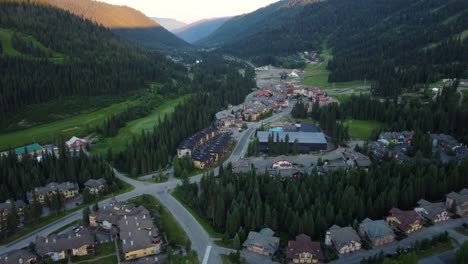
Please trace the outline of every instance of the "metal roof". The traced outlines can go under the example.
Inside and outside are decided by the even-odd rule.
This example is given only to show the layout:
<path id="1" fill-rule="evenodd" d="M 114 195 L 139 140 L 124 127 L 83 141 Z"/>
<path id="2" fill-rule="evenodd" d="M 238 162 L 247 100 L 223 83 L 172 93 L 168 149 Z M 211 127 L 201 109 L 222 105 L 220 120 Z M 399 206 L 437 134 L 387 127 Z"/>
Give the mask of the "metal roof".
<path id="1" fill-rule="evenodd" d="M 315 143 L 326 144 L 327 142 L 323 133 L 319 132 L 275 132 L 259 131 L 257 134 L 258 139 L 262 143 L 268 142 L 268 137 L 269 135 L 273 135 L 273 139 L 276 143 L 277 135 L 278 135 L 280 140 L 285 140 L 286 135 L 289 135 L 289 141 L 290 143 L 294 143 L 297 138 L 298 143 Z"/>

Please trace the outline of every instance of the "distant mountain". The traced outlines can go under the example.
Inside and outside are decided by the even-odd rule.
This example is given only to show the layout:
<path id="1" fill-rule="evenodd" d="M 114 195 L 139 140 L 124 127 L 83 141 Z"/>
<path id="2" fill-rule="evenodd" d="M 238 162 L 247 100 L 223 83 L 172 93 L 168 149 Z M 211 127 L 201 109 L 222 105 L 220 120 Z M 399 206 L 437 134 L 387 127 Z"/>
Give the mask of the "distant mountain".
<path id="1" fill-rule="evenodd" d="M 43 2 L 68 11 L 72 13 L 93 21 L 98 24 L 102 25 L 109 28 L 115 33 L 127 40 L 135 43 L 149 49 L 172 48 L 177 48 L 187 46 L 188 44 L 171 33 L 153 20 L 146 16 L 141 12 L 130 7 L 113 5 L 102 2 L 90 0 L 36 0 L 36 2 Z M 28 2 L 25 0 L 22 2 Z"/>
<path id="2" fill-rule="evenodd" d="M 179 29 L 183 28 L 183 27 L 187 26 L 187 23 L 182 22 L 175 19 L 169 18 L 164 18 L 152 17 L 151 19 L 155 21 L 168 30 L 174 33 L 175 32 Z"/>
<path id="3" fill-rule="evenodd" d="M 217 18 L 200 20 L 174 31 L 177 36 L 182 39 L 189 43 L 194 43 L 203 38 L 211 34 L 229 20 L 232 17 L 223 17 L 221 18 Z"/>
<path id="4" fill-rule="evenodd" d="M 412 90 L 442 78 L 468 76 L 468 2 L 464 0 L 391 0 L 283 0 L 248 14 L 235 17 L 228 21 L 210 35 L 196 43 L 200 45 L 217 48 L 221 51 L 242 57 L 248 57 L 258 64 L 275 63 L 277 56 L 286 56 L 300 51 L 328 49 L 332 50 L 333 57 L 328 65 L 330 71 L 329 82 L 339 82 L 364 79 L 378 81 L 374 87 L 375 94 L 394 95 L 404 90 Z"/>

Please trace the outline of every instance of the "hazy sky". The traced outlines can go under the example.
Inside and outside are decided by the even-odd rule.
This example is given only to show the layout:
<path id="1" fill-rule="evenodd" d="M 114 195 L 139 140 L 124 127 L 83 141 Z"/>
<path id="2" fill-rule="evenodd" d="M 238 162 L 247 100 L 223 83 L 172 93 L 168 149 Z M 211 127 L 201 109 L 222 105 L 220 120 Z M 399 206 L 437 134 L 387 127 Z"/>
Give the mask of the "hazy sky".
<path id="1" fill-rule="evenodd" d="M 278 1 L 279 0 L 98 0 L 109 3 L 120 5 L 126 5 L 139 10 L 140 11 L 151 17 L 161 17 L 174 18 L 184 22 L 189 23 L 202 19 L 207 18 L 228 16 L 232 16 L 251 12 L 259 8 Z"/>

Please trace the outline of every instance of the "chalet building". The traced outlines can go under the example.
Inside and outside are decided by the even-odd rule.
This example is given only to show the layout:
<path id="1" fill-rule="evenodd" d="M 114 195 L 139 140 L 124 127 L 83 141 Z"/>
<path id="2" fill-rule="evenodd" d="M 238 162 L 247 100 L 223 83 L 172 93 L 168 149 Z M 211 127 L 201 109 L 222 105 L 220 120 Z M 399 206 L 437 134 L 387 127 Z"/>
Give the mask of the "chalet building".
<path id="1" fill-rule="evenodd" d="M 67 146 L 69 150 L 78 150 L 82 147 L 86 146 L 87 142 L 88 144 L 87 140 L 79 138 L 75 136 L 73 136 L 70 140 L 66 141 L 66 146 Z"/>
<path id="2" fill-rule="evenodd" d="M 232 169 L 233 173 L 238 174 L 250 172 L 253 169 L 257 170 L 258 168 L 256 167 L 254 163 L 253 163 L 248 159 L 239 159 L 239 160 L 233 163 L 232 164 Z"/>
<path id="3" fill-rule="evenodd" d="M 450 210 L 454 209 L 455 213 L 460 216 L 463 216 L 468 215 L 468 189 L 464 188 L 459 192 L 452 192 L 446 195 L 446 207 L 449 211 Z"/>
<path id="4" fill-rule="evenodd" d="M 364 240 L 368 240 L 372 245 L 374 247 L 376 247 L 391 243 L 395 240 L 395 235 L 392 229 L 385 220 L 376 220 L 374 221 L 366 217 L 359 226 L 359 234 Z"/>
<path id="5" fill-rule="evenodd" d="M 384 144 L 388 145 L 391 143 L 396 145 L 397 144 L 405 144 L 403 143 L 411 144 L 412 139 L 414 132 L 412 131 L 404 131 L 400 132 L 382 132 L 379 136 L 379 141 L 383 142 Z"/>
<path id="6" fill-rule="evenodd" d="M 143 258 L 148 260 L 148 257 L 160 253 L 163 241 L 159 233 L 159 229 L 154 225 L 154 222 L 148 210 L 142 206 L 136 207 L 132 204 L 128 204 L 124 202 L 119 202 L 113 198 L 109 206 L 105 206 L 97 211 L 89 214 L 90 227 L 102 230 L 118 236 L 122 244 L 122 252 L 126 261 Z"/>
<path id="7" fill-rule="evenodd" d="M 0 264 L 34 264 L 38 263 L 37 260 L 37 256 L 33 253 L 29 251 L 22 249 L 18 249 L 11 251 L 4 254 L 0 256 Z"/>
<path id="8" fill-rule="evenodd" d="M 327 142 L 323 133 L 319 132 L 278 132 L 260 131 L 256 134 L 260 143 L 260 149 L 263 153 L 268 151 L 269 139 L 275 142 L 285 142 L 287 134 L 289 138 L 289 148 L 292 152 L 295 142 L 297 141 L 299 153 L 306 153 L 324 150 L 328 149 L 327 148 Z"/>
<path id="9" fill-rule="evenodd" d="M 82 228 L 78 233 L 70 232 L 65 234 L 57 235 L 52 235 L 48 237 L 37 237 L 35 247 L 36 245 L 36 250 L 39 255 L 44 258 L 50 258 L 54 261 L 65 259 L 69 256 L 84 256 L 90 254 L 94 252 L 94 237 L 90 231 L 86 228 Z"/>
<path id="10" fill-rule="evenodd" d="M 92 194 L 98 194 L 103 191 L 106 185 L 106 181 L 104 178 L 101 178 L 97 179 L 90 179 L 84 183 L 85 188 Z"/>
<path id="11" fill-rule="evenodd" d="M 192 153 L 193 166 L 199 169 L 203 169 L 211 166 L 215 164 L 225 156 L 229 151 L 232 144 L 231 140 L 230 135 L 225 133 L 226 134 L 219 134 L 214 137 L 205 144 Z"/>
<path id="12" fill-rule="evenodd" d="M 274 231 L 269 228 L 263 228 L 258 232 L 250 231 L 246 240 L 243 244 L 243 247 L 247 249 L 248 251 L 267 256 L 272 256 L 277 250 L 279 246 L 279 238 L 274 236 Z"/>
<path id="13" fill-rule="evenodd" d="M 310 237 L 304 234 L 296 236 L 297 239 L 289 241 L 286 253 L 286 257 L 290 263 L 323 263 L 325 259 L 324 258 L 320 243 L 311 241 Z"/>
<path id="14" fill-rule="evenodd" d="M 326 232 L 325 245 L 332 247 L 340 254 L 344 254 L 360 250 L 361 248 L 361 240 L 355 230 L 351 227 L 341 227 L 334 225 Z"/>
<path id="15" fill-rule="evenodd" d="M 395 232 L 404 233 L 408 235 L 422 228 L 422 222 L 420 219 L 418 214 L 413 210 L 403 211 L 397 208 L 393 208 L 389 211 L 391 216 L 388 216 L 386 220 Z"/>
<path id="16" fill-rule="evenodd" d="M 281 155 L 282 156 L 275 157 L 272 162 L 272 169 L 289 169 L 293 167 L 293 164 L 287 156 Z"/>
<path id="17" fill-rule="evenodd" d="M 19 216 L 23 216 L 24 214 L 24 210 L 27 206 L 27 205 L 24 201 L 20 200 L 15 201 L 9 200 L 6 201 L 0 204 L 0 210 L 1 220 L 6 221 L 9 214 L 10 214 L 13 207 L 14 205 L 16 213 Z"/>
<path id="18" fill-rule="evenodd" d="M 193 152 L 199 147 L 205 144 L 213 138 L 218 134 L 218 131 L 213 127 L 208 127 L 196 133 L 187 139 L 182 142 L 179 146 L 177 150 L 178 156 L 180 158 L 187 157 L 191 157 Z"/>
<path id="19" fill-rule="evenodd" d="M 301 168 L 291 168 L 287 169 L 268 169 L 268 172 L 270 176 L 278 176 L 282 178 L 291 178 L 295 179 L 299 178 L 304 174 L 304 170 Z"/>
<path id="20" fill-rule="evenodd" d="M 53 182 L 41 187 L 37 187 L 33 190 L 27 193 L 27 198 L 30 204 L 35 200 L 32 199 L 37 199 L 40 203 L 44 203 L 46 198 L 55 194 L 58 193 L 62 194 L 65 200 L 71 200 L 77 197 L 79 193 L 79 187 L 77 183 L 68 182 L 60 183 Z"/>
<path id="21" fill-rule="evenodd" d="M 445 206 L 445 203 L 441 202 L 437 203 L 432 203 L 427 201 L 423 199 L 422 199 L 418 201 L 418 205 L 419 206 L 414 209 L 417 214 L 423 219 L 424 219 L 433 223 L 437 223 L 445 221 L 450 219 L 449 213 Z"/>
<path id="22" fill-rule="evenodd" d="M 42 156 L 44 149 L 41 145 L 40 145 L 36 143 L 28 145 L 27 145 L 16 148 L 10 151 L 4 151 L 0 153 L 0 156 L 6 156 L 10 155 L 11 152 L 12 154 L 17 156 L 18 160 L 21 160 L 26 153 L 31 156 L 35 156 L 39 159 L 39 161 Z"/>

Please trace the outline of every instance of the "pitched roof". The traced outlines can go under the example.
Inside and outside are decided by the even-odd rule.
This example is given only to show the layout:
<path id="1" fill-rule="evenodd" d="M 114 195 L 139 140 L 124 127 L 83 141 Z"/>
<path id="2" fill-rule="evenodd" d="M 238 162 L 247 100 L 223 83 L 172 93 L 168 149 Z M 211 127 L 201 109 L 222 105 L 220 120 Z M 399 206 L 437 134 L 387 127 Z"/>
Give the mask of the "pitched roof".
<path id="1" fill-rule="evenodd" d="M 393 217 L 397 218 L 400 222 L 401 223 L 394 223 L 395 226 L 399 229 L 405 232 L 410 229 L 411 229 L 411 224 L 415 223 L 419 219 L 419 215 L 414 211 L 413 210 L 403 211 L 397 208 L 392 208 L 390 211 L 390 215 Z"/>
<path id="2" fill-rule="evenodd" d="M 310 237 L 304 234 L 299 234 L 301 235 L 296 236 L 296 240 L 292 240 L 288 242 L 288 246 L 286 254 L 288 259 L 291 259 L 296 258 L 301 254 L 305 252 L 312 254 L 314 257 L 320 261 L 324 261 L 324 258 L 321 247 L 319 242 L 313 242 Z"/>
<path id="3" fill-rule="evenodd" d="M 143 214 L 122 218 L 118 221 L 119 233 L 120 238 L 122 241 L 122 252 L 127 253 L 135 250 L 148 248 L 154 246 L 154 241 L 159 235 L 159 229 L 155 226 L 151 217 L 148 212 L 148 214 Z"/>
<path id="4" fill-rule="evenodd" d="M 264 228 L 258 232 L 250 231 L 248 237 L 244 243 L 243 244 L 244 247 L 249 247 L 255 244 L 259 244 L 263 246 L 268 253 L 273 254 L 275 253 L 278 248 L 279 244 L 279 238 L 273 236 L 274 233 L 275 232 L 268 228 Z"/>
<path id="5" fill-rule="evenodd" d="M 382 220 L 376 220 L 374 221 L 368 218 L 365 218 L 360 225 L 360 229 L 363 230 L 370 240 L 373 241 L 383 238 L 388 234 L 394 235 L 393 231 L 386 221 Z"/>
<path id="6" fill-rule="evenodd" d="M 87 140 L 79 138 L 75 136 L 73 136 L 70 140 L 66 141 L 66 145 L 69 146 L 73 145 L 76 141 L 79 141 L 81 143 L 87 143 Z"/>
<path id="7" fill-rule="evenodd" d="M 71 190 L 71 189 L 75 190 L 79 190 L 79 185 L 76 183 L 69 182 L 59 183 L 55 182 L 51 182 L 44 186 L 40 187 L 35 187 L 34 190 L 35 195 L 41 195 L 47 193 L 51 191 L 64 190 Z M 32 191 L 28 192 L 27 193 L 27 197 L 30 201 L 33 197 L 33 192 Z"/>
<path id="8" fill-rule="evenodd" d="M 104 178 L 101 178 L 97 179 L 90 179 L 84 183 L 85 186 L 89 188 L 99 188 L 101 186 L 106 184 L 106 180 Z"/>
<path id="9" fill-rule="evenodd" d="M 86 228 L 82 228 L 78 233 L 70 232 L 63 234 L 59 235 L 55 234 L 48 237 L 37 237 L 36 242 L 36 250 L 39 255 L 43 256 L 53 252 L 58 252 L 75 249 L 79 248 L 86 245 L 94 245 L 94 238 L 90 231 Z"/>
<path id="10" fill-rule="evenodd" d="M 35 259 L 36 255 L 33 253 L 29 251 L 22 249 L 17 249 L 6 253 L 1 256 L 0 257 L 0 264 L 20 264 L 31 259 Z"/>
<path id="11" fill-rule="evenodd" d="M 447 195 L 448 198 L 453 199 L 455 200 L 457 204 L 462 204 L 468 201 L 468 189 L 463 188 L 459 193 L 455 192 L 452 192 L 448 194 Z"/>
<path id="12" fill-rule="evenodd" d="M 353 228 L 348 226 L 349 227 L 340 227 L 336 225 L 334 225 L 329 229 L 330 235 L 330 236 L 336 249 L 338 250 L 349 244 L 349 243 L 353 241 L 355 242 L 359 242 L 360 240 L 359 236 Z"/>
<path id="13" fill-rule="evenodd" d="M 422 216 L 428 219 L 432 220 L 442 213 L 446 211 L 447 211 L 446 208 L 445 203 L 441 202 L 437 203 L 431 203 L 423 199 L 422 198 L 419 202 L 418 200 L 418 205 L 426 212 L 422 213 L 421 211 Z"/>
<path id="14" fill-rule="evenodd" d="M 273 157 L 272 163 L 274 164 L 281 161 L 285 161 L 291 163 L 291 162 L 290 158 L 284 155 L 279 155 L 281 156 L 278 156 L 274 158 Z"/>

